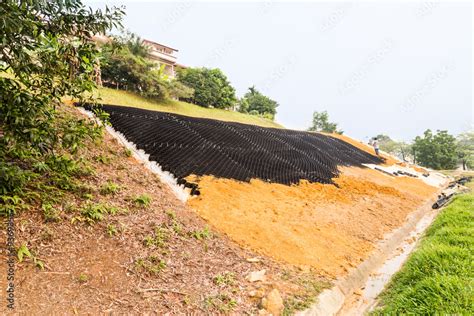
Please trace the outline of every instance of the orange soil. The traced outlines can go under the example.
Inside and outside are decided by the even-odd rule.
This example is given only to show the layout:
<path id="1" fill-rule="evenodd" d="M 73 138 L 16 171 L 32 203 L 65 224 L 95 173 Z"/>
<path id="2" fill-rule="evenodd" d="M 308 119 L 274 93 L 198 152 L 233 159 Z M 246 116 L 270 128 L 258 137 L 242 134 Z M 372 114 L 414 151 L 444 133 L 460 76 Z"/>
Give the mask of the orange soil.
<path id="1" fill-rule="evenodd" d="M 343 168 L 340 177 L 334 179 L 339 187 L 303 181 L 299 185 L 289 186 L 255 180 L 248 183 L 205 176 L 200 178 L 190 177 L 200 185 L 201 195 L 189 200 L 188 204 L 214 228 L 226 234 L 238 243 L 260 253 L 290 264 L 313 267 L 316 271 L 326 276 L 335 277 L 344 273 L 364 259 L 373 248 L 376 241 L 382 239 L 384 234 L 401 225 L 409 213 L 433 196 L 437 189 L 427 185 L 417 179 L 406 177 L 391 177 L 374 170 L 357 168 Z"/>
<path id="2" fill-rule="evenodd" d="M 418 172 L 423 173 L 429 173 L 428 170 L 425 169 L 417 166 L 412 166 L 413 169 Z"/>

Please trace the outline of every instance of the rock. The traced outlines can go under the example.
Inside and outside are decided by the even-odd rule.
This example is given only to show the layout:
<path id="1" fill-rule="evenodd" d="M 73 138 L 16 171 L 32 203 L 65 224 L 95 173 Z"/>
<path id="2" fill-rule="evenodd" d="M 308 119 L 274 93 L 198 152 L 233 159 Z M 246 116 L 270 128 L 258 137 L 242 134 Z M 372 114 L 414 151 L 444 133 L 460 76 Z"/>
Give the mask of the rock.
<path id="1" fill-rule="evenodd" d="M 307 265 L 301 265 L 298 267 L 301 272 L 306 273 L 310 273 L 311 271 L 311 267 Z"/>
<path id="2" fill-rule="evenodd" d="M 250 272 L 251 273 L 247 276 L 247 280 L 251 282 L 264 281 L 265 281 L 266 277 L 265 276 L 266 271 L 264 268 L 263 270 Z"/>
<path id="3" fill-rule="evenodd" d="M 245 259 L 248 261 L 246 262 L 256 263 L 262 261 L 257 257 L 253 257 L 255 258 L 251 258 Z"/>
<path id="4" fill-rule="evenodd" d="M 249 296 L 252 297 L 259 298 L 263 298 L 265 296 L 265 292 L 264 289 L 256 289 L 258 290 L 253 290 L 249 292 Z"/>
<path id="5" fill-rule="evenodd" d="M 362 290 L 358 289 L 360 290 L 355 290 L 353 293 L 358 296 L 362 296 L 363 294 Z"/>
<path id="6" fill-rule="evenodd" d="M 267 296 L 263 298 L 261 303 L 262 307 L 273 315 L 275 316 L 280 315 L 284 308 L 283 300 L 278 290 L 274 289 L 269 292 Z"/>

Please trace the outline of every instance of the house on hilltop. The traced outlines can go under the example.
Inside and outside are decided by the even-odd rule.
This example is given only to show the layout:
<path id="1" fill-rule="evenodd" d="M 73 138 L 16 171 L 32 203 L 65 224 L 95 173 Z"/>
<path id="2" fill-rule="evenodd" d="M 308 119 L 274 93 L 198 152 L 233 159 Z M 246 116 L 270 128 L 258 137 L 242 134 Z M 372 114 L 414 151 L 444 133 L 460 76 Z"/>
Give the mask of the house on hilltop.
<path id="1" fill-rule="evenodd" d="M 185 66 L 177 63 L 177 56 L 174 54 L 179 51 L 176 49 L 150 40 L 142 39 L 143 44 L 150 48 L 150 51 L 148 57 L 150 60 L 155 61 L 159 66 L 164 65 L 164 73 L 170 78 L 175 78 L 176 74 L 175 70 L 177 67 L 184 68 L 188 68 Z M 92 37 L 94 41 L 100 43 L 106 43 L 111 40 L 108 36 L 98 34 Z"/>
<path id="2" fill-rule="evenodd" d="M 177 65 L 177 57 L 173 54 L 179 51 L 178 50 L 162 44 L 148 40 L 144 39 L 142 43 L 150 48 L 149 57 L 151 60 L 155 61 L 161 65 L 164 65 L 164 73 L 171 78 L 175 78 L 175 69 Z"/>

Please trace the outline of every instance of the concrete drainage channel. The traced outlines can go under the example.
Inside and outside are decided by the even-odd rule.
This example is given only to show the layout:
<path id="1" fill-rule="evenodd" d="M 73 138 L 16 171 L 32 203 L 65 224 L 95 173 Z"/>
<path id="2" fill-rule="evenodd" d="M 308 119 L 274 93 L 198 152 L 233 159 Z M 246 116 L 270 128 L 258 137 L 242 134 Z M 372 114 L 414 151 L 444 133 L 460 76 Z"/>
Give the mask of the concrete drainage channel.
<path id="1" fill-rule="evenodd" d="M 307 310 L 297 313 L 297 315 L 361 315 L 375 307 L 377 303 L 377 297 L 381 292 L 390 279 L 401 267 L 410 253 L 411 253 L 422 234 L 430 225 L 438 213 L 438 210 L 432 210 L 431 206 L 436 199 L 431 199 L 409 216 L 404 225 L 388 235 L 385 239 L 379 242 L 375 250 L 370 257 L 353 270 L 344 278 L 337 280 L 332 288 L 325 290 L 319 295 L 317 303 Z"/>

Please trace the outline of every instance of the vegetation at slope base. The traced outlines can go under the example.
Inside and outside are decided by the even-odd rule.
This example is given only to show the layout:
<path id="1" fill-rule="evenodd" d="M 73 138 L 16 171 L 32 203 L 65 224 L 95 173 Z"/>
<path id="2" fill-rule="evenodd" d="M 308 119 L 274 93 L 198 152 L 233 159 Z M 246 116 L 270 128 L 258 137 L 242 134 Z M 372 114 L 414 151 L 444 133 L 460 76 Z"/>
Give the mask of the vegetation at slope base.
<path id="1" fill-rule="evenodd" d="M 375 311 L 374 315 L 421 314 L 426 315 L 443 314 L 474 315 L 474 256 L 473 252 L 474 238 L 474 193 L 459 195 L 449 206 L 444 209 L 427 231 L 418 248 L 409 258 L 403 267 L 394 277 L 389 285 L 381 295 L 381 307 Z"/>
<path id="2" fill-rule="evenodd" d="M 266 127 L 283 128 L 283 126 L 268 119 L 260 117 L 227 110 L 200 107 L 200 106 L 184 102 L 172 100 L 166 101 L 158 101 L 145 98 L 131 92 L 106 88 L 98 88 L 98 94 L 103 104 L 108 104 L 128 106 L 151 110 L 161 111 L 175 113 L 189 116 L 206 118 L 250 124 Z"/>

